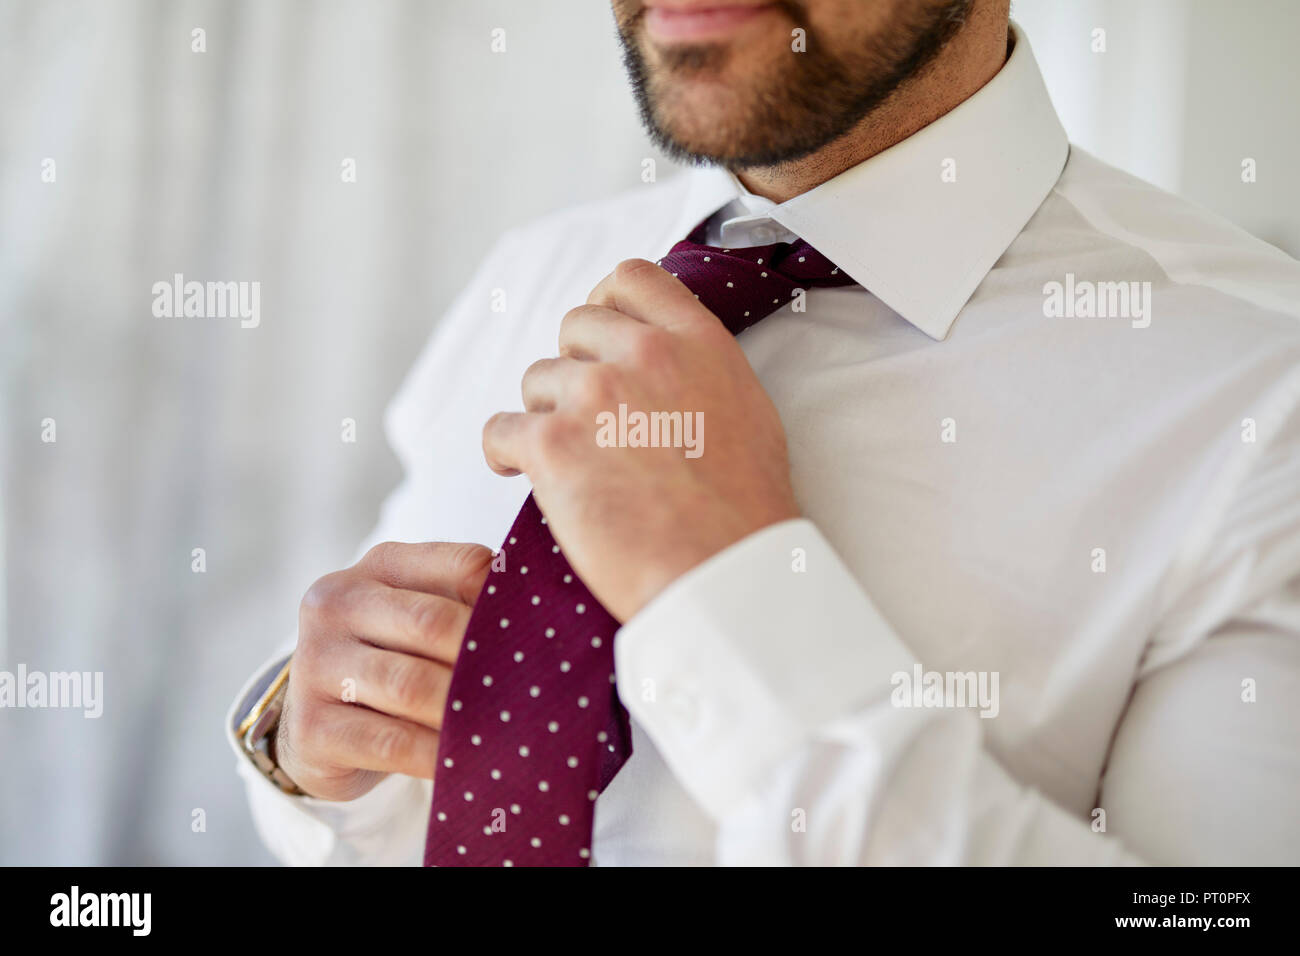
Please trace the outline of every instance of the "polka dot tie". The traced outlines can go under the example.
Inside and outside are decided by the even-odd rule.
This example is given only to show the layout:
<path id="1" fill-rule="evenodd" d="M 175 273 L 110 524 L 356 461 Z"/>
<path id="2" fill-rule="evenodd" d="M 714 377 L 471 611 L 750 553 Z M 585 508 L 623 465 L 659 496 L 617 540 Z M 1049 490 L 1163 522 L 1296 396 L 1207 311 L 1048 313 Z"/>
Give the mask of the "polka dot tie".
<path id="1" fill-rule="evenodd" d="M 569 566 L 531 494 L 512 526 L 472 614 L 454 671 L 445 711 L 425 853 L 426 866 L 587 866 L 590 860 L 595 800 L 632 753 L 630 726 L 615 685 L 613 644 L 619 623 L 603 608 Z M 850 285 L 853 281 L 803 241 L 724 250 L 702 244 L 703 222 L 658 263 L 680 279 L 735 335 L 792 300 L 808 287 Z"/>

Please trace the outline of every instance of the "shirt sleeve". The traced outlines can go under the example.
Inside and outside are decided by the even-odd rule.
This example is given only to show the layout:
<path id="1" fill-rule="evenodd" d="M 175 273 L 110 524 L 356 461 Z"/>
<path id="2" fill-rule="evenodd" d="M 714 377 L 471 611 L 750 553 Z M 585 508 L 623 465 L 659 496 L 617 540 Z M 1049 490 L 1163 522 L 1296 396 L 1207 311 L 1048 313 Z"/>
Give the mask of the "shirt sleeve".
<path id="1" fill-rule="evenodd" d="M 1100 798 L 1133 847 L 1154 861 L 1201 865 L 1295 865 L 1300 859 L 1300 818 L 1295 798 L 1300 789 L 1300 412 L 1300 376 L 1276 389 L 1278 414 L 1261 414 L 1261 443 L 1241 448 L 1248 465 L 1205 537 L 1193 536 L 1194 557 L 1185 562 L 1191 570 L 1148 646 L 1127 711 L 1113 742 Z"/>
<path id="2" fill-rule="evenodd" d="M 1300 669 L 1293 632 L 1267 646 L 1233 631 L 1183 657 L 1183 670 L 1159 669 L 1137 688 L 1135 704 L 1124 721 L 1107 788 L 1113 800 L 1106 832 L 1066 811 L 1008 773 L 986 748 L 982 719 L 974 709 L 893 706 L 893 674 L 912 671 L 915 659 L 811 521 L 784 522 L 753 534 L 677 580 L 620 630 L 615 645 L 620 691 L 626 705 L 657 745 L 675 776 L 718 825 L 718 862 L 753 865 L 1113 864 L 1206 862 L 1199 831 L 1178 829 L 1182 820 L 1162 816 L 1172 787 L 1191 818 L 1217 820 L 1223 845 L 1242 829 L 1258 829 L 1253 846 L 1272 840 L 1272 854 L 1295 852 L 1300 821 L 1279 804 L 1300 782 L 1296 759 L 1300 695 L 1291 692 Z M 1283 685 L 1271 689 L 1269 706 L 1250 713 L 1256 737 L 1242 745 L 1220 710 L 1201 703 L 1214 674 L 1262 673 L 1267 667 Z M 1262 787 L 1276 813 L 1260 824 L 1255 802 Z M 1138 840 L 1147 854 L 1139 854 L 1129 837 L 1155 823 L 1159 832 Z M 1213 777 L 1235 781 L 1229 786 L 1196 787 Z M 1197 742 L 1216 741 L 1212 758 Z"/>

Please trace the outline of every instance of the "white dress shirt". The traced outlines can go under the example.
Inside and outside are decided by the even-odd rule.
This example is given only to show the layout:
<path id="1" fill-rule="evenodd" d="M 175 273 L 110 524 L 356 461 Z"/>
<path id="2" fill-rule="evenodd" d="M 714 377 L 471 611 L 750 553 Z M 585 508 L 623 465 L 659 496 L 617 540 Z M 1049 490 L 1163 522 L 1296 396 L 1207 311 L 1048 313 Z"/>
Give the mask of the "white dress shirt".
<path id="1" fill-rule="evenodd" d="M 616 641 L 618 691 L 633 718 L 634 754 L 597 803 L 593 853 L 596 864 L 859 864 L 1300 863 L 1300 263 L 1219 218 L 1070 148 L 1020 30 L 1005 67 L 973 97 L 907 140 L 782 205 L 745 195 L 729 173 L 701 169 L 507 233 L 442 321 L 387 412 L 387 433 L 407 472 L 368 541 L 463 540 L 498 545 L 527 493 L 526 480 L 493 477 L 482 460 L 480 428 L 494 411 L 520 407 L 519 380 L 532 360 L 555 353 L 559 322 L 621 258 L 656 258 L 708 216 L 713 242 L 740 246 L 802 236 L 861 285 L 809 291 L 804 313 L 785 307 L 738 338 L 787 428 L 795 493 L 806 517 L 761 530 L 681 577 L 620 629 Z M 394 775 L 356 802 L 336 803 L 283 795 L 239 757 L 259 831 L 279 859 L 296 864 L 419 863 L 430 801 L 430 783 Z M 975 675 L 998 694 L 983 706 L 920 706 L 902 681 L 920 671 Z M 507 291 L 507 312 L 491 310 L 496 289 Z"/>

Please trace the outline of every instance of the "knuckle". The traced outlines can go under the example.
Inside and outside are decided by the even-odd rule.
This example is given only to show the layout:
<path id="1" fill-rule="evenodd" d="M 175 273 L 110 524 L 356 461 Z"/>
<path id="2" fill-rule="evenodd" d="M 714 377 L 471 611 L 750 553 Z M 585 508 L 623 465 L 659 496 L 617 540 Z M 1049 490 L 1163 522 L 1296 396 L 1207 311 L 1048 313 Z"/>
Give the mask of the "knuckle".
<path id="1" fill-rule="evenodd" d="M 447 601 L 431 596 L 420 598 L 413 611 L 413 624 L 418 634 L 428 637 L 436 636 L 447 629 L 451 617 L 450 613 L 451 605 Z"/>
<path id="2" fill-rule="evenodd" d="M 645 273 L 645 270 L 657 268 L 653 263 L 641 258 L 631 258 L 619 262 L 615 268 L 613 273 L 616 279 L 622 280 L 635 278 Z"/>
<path id="3" fill-rule="evenodd" d="M 462 582 L 474 578 L 490 566 L 494 556 L 493 551 L 484 545 L 473 543 L 463 543 L 454 546 L 448 557 L 451 572 L 456 579 Z"/>
<path id="4" fill-rule="evenodd" d="M 347 588 L 346 579 L 342 572 L 335 572 L 317 579 L 309 588 L 305 594 L 300 605 L 300 617 L 309 622 L 327 619 L 338 611 L 343 599 L 343 595 Z"/>
<path id="5" fill-rule="evenodd" d="M 369 570 L 378 577 L 386 576 L 399 567 L 401 546 L 397 543 L 392 541 L 385 541 L 371 547 L 363 558 L 362 563 Z"/>
<path id="6" fill-rule="evenodd" d="M 583 303 L 572 308 L 567 311 L 562 318 L 560 325 L 560 333 L 563 337 L 566 331 L 571 331 L 573 326 L 582 321 L 586 314 L 595 308 L 595 307 L 587 303 Z"/>
<path id="7" fill-rule="evenodd" d="M 535 361 L 528 366 L 525 371 L 522 379 L 525 384 L 543 375 L 552 367 L 555 359 L 547 358 L 542 358 Z"/>
<path id="8" fill-rule="evenodd" d="M 398 707 L 407 713 L 417 710 L 429 693 L 429 683 L 417 661 L 413 658 L 401 657 L 388 667 L 383 679 L 389 695 Z"/>
<path id="9" fill-rule="evenodd" d="M 485 438 L 503 427 L 504 422 L 508 420 L 510 413 L 503 411 L 495 413 L 488 418 L 483 427 L 483 434 Z"/>
<path id="10" fill-rule="evenodd" d="M 370 745 L 377 759 L 386 766 L 405 765 L 413 749 L 412 735 L 410 731 L 398 723 L 390 721 L 374 732 Z"/>

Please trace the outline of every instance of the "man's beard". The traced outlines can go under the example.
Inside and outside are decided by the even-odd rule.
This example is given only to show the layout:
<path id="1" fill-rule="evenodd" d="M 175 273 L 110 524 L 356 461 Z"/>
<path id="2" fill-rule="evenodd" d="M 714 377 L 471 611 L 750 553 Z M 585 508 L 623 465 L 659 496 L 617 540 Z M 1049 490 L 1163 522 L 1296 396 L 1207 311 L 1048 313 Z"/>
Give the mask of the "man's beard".
<path id="1" fill-rule="evenodd" d="M 804 158 L 849 132 L 906 81 L 926 67 L 964 23 L 973 0 L 935 0 L 931 5 L 905 6 L 885 28 L 839 52 L 811 27 L 800 0 L 778 0 L 776 5 L 794 27 L 805 30 L 806 52 L 794 53 L 746 89 L 735 91 L 738 105 L 728 116 L 714 117 L 707 134 L 688 133 L 679 113 L 691 104 L 670 102 L 656 76 L 717 73 L 733 52 L 722 44 L 674 45 L 660 52 L 658 65 L 652 72 L 639 46 L 645 7 L 618 26 L 624 59 L 643 122 L 654 144 L 673 160 L 690 163 L 715 163 L 735 169 L 776 165 Z"/>

